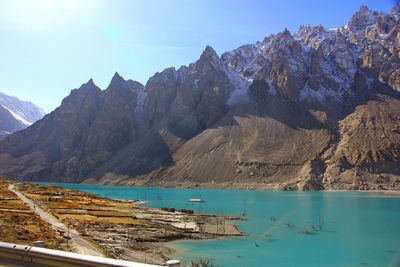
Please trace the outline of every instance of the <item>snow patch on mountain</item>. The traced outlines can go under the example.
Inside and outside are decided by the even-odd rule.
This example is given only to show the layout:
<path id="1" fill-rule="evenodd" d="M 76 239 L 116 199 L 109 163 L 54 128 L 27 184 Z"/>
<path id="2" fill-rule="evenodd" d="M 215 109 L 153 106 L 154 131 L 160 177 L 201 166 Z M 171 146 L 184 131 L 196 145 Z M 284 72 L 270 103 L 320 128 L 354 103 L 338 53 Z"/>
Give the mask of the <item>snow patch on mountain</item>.
<path id="1" fill-rule="evenodd" d="M 144 86 L 140 83 L 136 81 L 130 80 L 130 79 L 126 81 L 121 77 L 121 78 L 124 82 L 124 85 L 128 87 L 127 88 L 133 92 L 135 92 L 137 96 L 137 100 L 136 105 L 135 112 L 142 111 L 144 105 L 144 101 L 147 95 L 147 93 Z"/>
<path id="2" fill-rule="evenodd" d="M 246 79 L 233 70 L 231 68 L 226 66 L 224 69 L 227 76 L 230 82 L 234 87 L 234 88 L 228 101 L 228 105 L 229 103 L 230 105 L 235 103 L 240 99 L 244 97 L 247 98 L 248 89 L 251 83 L 251 81 Z"/>
<path id="3" fill-rule="evenodd" d="M 350 90 L 334 91 L 326 88 L 322 86 L 322 87 L 318 88 L 318 90 L 315 90 L 311 89 L 306 83 L 306 86 L 300 91 L 299 98 L 300 101 L 312 104 L 315 103 L 334 103 L 338 104 L 344 101 L 344 98 L 346 94 L 351 94 Z"/>
<path id="4" fill-rule="evenodd" d="M 0 93 L 0 104 L 10 112 L 15 118 L 23 123 L 23 124 L 28 126 L 41 119 L 46 114 L 43 110 L 32 103 L 28 101 L 22 101 L 15 97 L 7 95 L 3 93 Z"/>
<path id="5" fill-rule="evenodd" d="M 136 107 L 135 112 L 141 111 L 143 110 L 145 98 L 147 97 L 147 91 L 146 91 L 144 86 L 137 90 L 137 103 Z"/>
<path id="6" fill-rule="evenodd" d="M 24 125 L 27 127 L 31 125 L 32 123 L 28 121 L 23 118 L 18 114 L 14 112 L 14 111 L 3 105 L 0 105 L 4 108 L 10 112 L 15 119 L 19 121 Z"/>

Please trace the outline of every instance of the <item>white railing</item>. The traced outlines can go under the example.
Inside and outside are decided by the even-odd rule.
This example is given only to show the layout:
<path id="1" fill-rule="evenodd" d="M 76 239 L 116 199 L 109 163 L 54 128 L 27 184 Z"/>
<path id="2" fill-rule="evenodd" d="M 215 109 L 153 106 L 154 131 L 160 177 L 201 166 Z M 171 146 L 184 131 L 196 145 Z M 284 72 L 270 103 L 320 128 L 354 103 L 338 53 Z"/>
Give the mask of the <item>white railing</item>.
<path id="1" fill-rule="evenodd" d="M 13 261 L 20 263 L 33 263 L 37 265 L 42 265 L 62 267 L 83 266 L 109 267 L 110 266 L 133 267 L 156 267 L 160 265 L 153 265 L 133 262 L 113 259 L 101 257 L 86 255 L 75 253 L 56 250 L 22 245 L 18 245 L 4 242 L 0 242 L 0 266 L 2 260 Z"/>

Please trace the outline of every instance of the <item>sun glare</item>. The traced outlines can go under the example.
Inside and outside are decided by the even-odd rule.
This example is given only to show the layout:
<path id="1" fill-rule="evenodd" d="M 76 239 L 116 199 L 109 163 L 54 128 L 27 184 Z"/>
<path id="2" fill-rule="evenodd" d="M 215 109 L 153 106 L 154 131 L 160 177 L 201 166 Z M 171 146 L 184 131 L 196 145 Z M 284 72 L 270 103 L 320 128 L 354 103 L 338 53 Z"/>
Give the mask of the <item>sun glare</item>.
<path id="1" fill-rule="evenodd" d="M 78 1 L 76 0 L 29 0 L 24 3 L 30 2 L 29 3 L 32 5 L 34 5 L 41 8 L 46 9 L 50 8 L 51 9 L 56 9 L 60 10 L 67 9 L 73 9 L 77 8 L 78 4 Z"/>
<path id="2" fill-rule="evenodd" d="M 79 6 L 79 2 L 76 0 L 27 0 L 23 1 L 19 0 L 7 1 L 3 1 L 1 7 L 1 15 L 5 16 L 14 23 L 25 29 L 45 28 L 53 26 L 60 23 L 71 15 L 71 11 L 75 13 Z"/>

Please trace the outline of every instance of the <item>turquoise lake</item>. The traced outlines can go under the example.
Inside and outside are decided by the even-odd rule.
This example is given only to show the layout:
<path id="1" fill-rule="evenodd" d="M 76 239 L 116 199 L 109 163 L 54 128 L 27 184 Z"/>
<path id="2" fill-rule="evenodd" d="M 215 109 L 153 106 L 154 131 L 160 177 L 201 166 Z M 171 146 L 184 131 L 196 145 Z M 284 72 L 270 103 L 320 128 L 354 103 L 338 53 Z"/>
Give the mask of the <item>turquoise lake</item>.
<path id="1" fill-rule="evenodd" d="M 247 220 L 234 223 L 244 232 L 250 236 L 207 241 L 180 241 L 171 244 L 182 252 L 174 256 L 185 264 L 198 257 L 211 257 L 216 265 L 221 266 L 384 266 L 400 266 L 400 197 L 378 197 L 371 193 L 345 192 L 296 192 L 184 189 L 139 188 L 112 186 L 103 186 L 56 183 L 64 187 L 94 193 L 104 197 L 127 199 L 137 199 L 151 201 L 150 207 L 170 207 L 192 209 L 204 213 L 237 216 L 244 216 Z M 322 230 L 311 234 L 299 233 L 299 227 L 318 227 L 319 222 L 323 223 Z M 186 201 L 191 198 L 203 198 L 206 203 L 190 203 Z"/>

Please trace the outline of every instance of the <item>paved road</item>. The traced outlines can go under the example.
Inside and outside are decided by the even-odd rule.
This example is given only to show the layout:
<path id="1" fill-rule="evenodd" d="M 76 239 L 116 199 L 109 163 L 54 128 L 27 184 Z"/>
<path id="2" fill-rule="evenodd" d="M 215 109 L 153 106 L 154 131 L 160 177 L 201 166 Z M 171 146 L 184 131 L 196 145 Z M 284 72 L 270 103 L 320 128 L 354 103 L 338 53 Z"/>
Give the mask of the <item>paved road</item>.
<path id="1" fill-rule="evenodd" d="M 8 189 L 13 192 L 37 214 L 44 220 L 48 222 L 56 230 L 62 230 L 69 234 L 72 239 L 68 241 L 72 247 L 74 251 L 81 254 L 104 257 L 104 254 L 102 253 L 94 246 L 89 242 L 81 237 L 78 232 L 74 229 L 70 229 L 56 218 L 52 215 L 41 208 L 37 205 L 30 199 L 15 189 L 14 184 L 11 184 Z"/>

